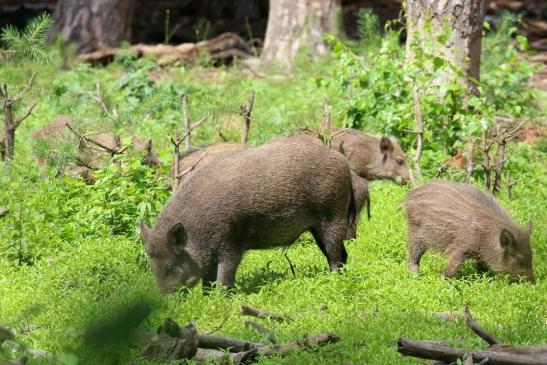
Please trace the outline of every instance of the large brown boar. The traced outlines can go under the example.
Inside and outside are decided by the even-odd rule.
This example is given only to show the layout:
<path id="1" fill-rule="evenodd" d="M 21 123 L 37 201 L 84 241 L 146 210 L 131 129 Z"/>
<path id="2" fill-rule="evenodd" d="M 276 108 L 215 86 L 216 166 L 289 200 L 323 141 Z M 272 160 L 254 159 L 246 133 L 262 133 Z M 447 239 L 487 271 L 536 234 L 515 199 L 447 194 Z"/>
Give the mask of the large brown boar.
<path id="1" fill-rule="evenodd" d="M 195 171 L 177 191 L 159 215 L 153 229 L 141 222 L 141 234 L 158 286 L 165 291 L 172 291 L 181 285 L 192 286 L 202 278 L 205 286 L 215 280 L 226 286 L 233 286 L 236 270 L 246 250 L 290 245 L 305 231 L 311 231 L 319 247 L 327 259 L 332 272 L 346 262 L 347 256 L 343 241 L 351 235 L 351 227 L 355 219 L 355 211 L 350 170 L 346 160 L 341 154 L 310 141 L 309 136 L 275 140 L 259 147 L 248 149 L 216 161 Z"/>
<path id="2" fill-rule="evenodd" d="M 410 270 L 418 273 L 420 260 L 425 251 L 432 248 L 448 256 L 449 260 L 444 276 L 452 277 L 457 271 L 461 263 L 467 259 L 473 259 L 477 262 L 479 270 L 485 271 L 488 267 L 495 271 L 508 274 L 513 277 L 521 276 L 533 282 L 535 279 L 532 268 L 532 253 L 530 245 L 531 221 L 526 228 L 520 228 L 494 198 L 491 194 L 482 191 L 470 185 L 443 180 L 434 180 L 409 192 L 405 203 L 408 223 L 408 245 Z"/>

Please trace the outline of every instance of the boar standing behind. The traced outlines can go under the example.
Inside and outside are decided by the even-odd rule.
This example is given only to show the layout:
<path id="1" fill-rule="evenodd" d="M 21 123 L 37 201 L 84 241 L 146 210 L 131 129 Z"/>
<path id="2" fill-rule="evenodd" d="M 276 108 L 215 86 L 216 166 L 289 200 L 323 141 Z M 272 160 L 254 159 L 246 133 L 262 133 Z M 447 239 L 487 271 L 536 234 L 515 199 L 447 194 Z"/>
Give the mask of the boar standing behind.
<path id="1" fill-rule="evenodd" d="M 347 256 L 343 240 L 355 235 L 351 230 L 356 217 L 350 169 L 344 156 L 315 143 L 308 137 L 297 137 L 273 141 L 262 146 L 245 150 L 214 162 L 193 172 L 160 213 L 153 229 L 141 222 L 141 233 L 158 286 L 166 292 L 175 290 L 181 285 L 190 286 L 195 285 L 201 277 L 206 285 L 215 280 L 226 286 L 233 286 L 237 268 L 246 250 L 290 245 L 305 231 L 311 231 L 320 249 L 327 258 L 331 271 L 338 269 L 346 262 Z"/>
<path id="2" fill-rule="evenodd" d="M 495 271 L 508 274 L 512 277 L 522 276 L 533 282 L 535 279 L 532 268 L 532 253 L 530 245 L 531 221 L 526 228 L 519 227 L 494 198 L 491 194 L 482 191 L 470 185 L 443 180 L 434 180 L 413 190 L 408 193 L 405 205 L 408 223 L 408 245 L 410 270 L 418 273 L 420 260 L 425 251 L 432 248 L 448 256 L 449 260 L 444 276 L 452 277 L 465 259 L 475 259 L 481 272 L 489 267 Z"/>

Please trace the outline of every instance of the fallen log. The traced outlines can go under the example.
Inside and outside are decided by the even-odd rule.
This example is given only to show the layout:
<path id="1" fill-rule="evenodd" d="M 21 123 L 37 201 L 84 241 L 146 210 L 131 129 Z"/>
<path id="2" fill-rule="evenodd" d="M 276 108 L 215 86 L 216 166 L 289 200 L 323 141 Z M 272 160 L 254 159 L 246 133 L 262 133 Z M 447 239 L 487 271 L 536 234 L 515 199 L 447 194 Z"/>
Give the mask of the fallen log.
<path id="1" fill-rule="evenodd" d="M 281 314 L 270 312 L 260 309 L 253 308 L 247 305 L 243 304 L 242 306 L 241 304 L 241 311 L 243 315 L 251 316 L 259 318 L 268 319 L 272 319 L 280 322 L 284 322 L 292 320 L 287 316 L 282 314 Z"/>
<path id="2" fill-rule="evenodd" d="M 196 328 L 192 322 L 182 328 L 174 321 L 168 318 L 164 322 L 158 329 L 158 334 L 154 335 L 147 333 L 141 334 L 141 341 L 144 339 L 147 343 L 141 352 L 141 356 L 152 361 L 161 362 L 172 361 L 182 359 L 190 359 L 196 354 L 198 347 L 198 338 Z"/>
<path id="3" fill-rule="evenodd" d="M 83 62 L 98 63 L 104 64 L 111 61 L 122 51 L 126 51 L 139 57 L 148 56 L 152 56 L 156 57 L 156 63 L 161 66 L 179 62 L 192 63 L 200 56 L 205 55 L 215 62 L 228 62 L 235 58 L 247 58 L 252 56 L 252 52 L 246 41 L 234 33 L 224 33 L 214 38 L 195 43 L 185 43 L 177 45 L 171 45 L 159 44 L 155 45 L 141 44 L 136 44 L 124 50 L 117 48 L 111 48 L 105 47 L 93 52 L 79 55 L 76 60 Z"/>
<path id="4" fill-rule="evenodd" d="M 456 348 L 444 345 L 440 345 L 437 341 L 416 341 L 405 338 L 400 338 L 397 343 L 399 352 L 405 356 L 411 356 L 425 359 L 438 360 L 447 363 L 451 363 L 468 356 L 473 356 L 474 360 L 479 362 L 488 359 L 487 365 L 545 365 L 547 357 L 547 347 L 543 346 L 525 347 L 520 348 L 512 347 L 491 347 L 485 350 L 479 350 L 460 348 Z"/>
<path id="5" fill-rule="evenodd" d="M 251 349 L 265 347 L 266 345 L 259 343 L 254 343 L 241 340 L 229 337 L 211 335 L 207 334 L 198 334 L 198 347 L 208 349 L 225 349 L 231 352 L 243 352 L 251 350 Z"/>

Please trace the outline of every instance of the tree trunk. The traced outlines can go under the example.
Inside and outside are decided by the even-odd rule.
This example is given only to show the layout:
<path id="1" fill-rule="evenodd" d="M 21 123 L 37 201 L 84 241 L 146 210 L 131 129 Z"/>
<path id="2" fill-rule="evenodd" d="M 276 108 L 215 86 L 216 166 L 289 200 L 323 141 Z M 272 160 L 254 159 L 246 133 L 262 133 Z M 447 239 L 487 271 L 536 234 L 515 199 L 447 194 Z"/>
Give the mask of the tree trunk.
<path id="1" fill-rule="evenodd" d="M 314 58 L 327 52 L 327 48 L 323 40 L 323 33 L 335 31 L 333 18 L 335 14 L 336 0 L 270 0 L 269 15 L 263 51 L 261 57 L 262 62 L 266 64 L 273 62 L 285 67 L 291 66 L 299 50 L 304 47 L 308 48 L 310 56 Z"/>
<path id="2" fill-rule="evenodd" d="M 486 2 L 485 0 L 408 0 L 406 9 L 408 34 L 407 39 L 407 55 L 412 56 L 411 45 L 416 39 L 427 39 L 437 42 L 435 38 L 442 34 L 444 27 L 449 26 L 452 30 L 449 38 L 440 48 L 442 58 L 449 60 L 463 72 L 463 76 L 459 77 L 451 71 L 447 70 L 441 83 L 458 77 L 460 84 L 467 86 L 469 94 L 478 94 L 477 83 L 480 77 L 481 42 Z M 431 28 L 433 32 L 428 31 L 427 23 L 431 21 Z"/>
<path id="3" fill-rule="evenodd" d="M 65 42 L 74 43 L 76 46 L 76 54 L 88 53 L 104 47 L 117 47 L 121 41 L 130 39 L 134 5 L 135 0 L 59 0 L 54 14 L 55 24 L 50 34 L 50 41 L 60 33 Z"/>

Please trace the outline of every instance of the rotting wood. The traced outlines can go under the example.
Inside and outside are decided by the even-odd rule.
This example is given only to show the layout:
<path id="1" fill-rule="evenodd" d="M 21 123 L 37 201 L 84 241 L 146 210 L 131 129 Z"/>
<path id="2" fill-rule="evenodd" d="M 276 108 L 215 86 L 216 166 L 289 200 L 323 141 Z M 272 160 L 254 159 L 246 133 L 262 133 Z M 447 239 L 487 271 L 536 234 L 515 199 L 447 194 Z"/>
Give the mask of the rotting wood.
<path id="1" fill-rule="evenodd" d="M 244 323 L 246 327 L 251 328 L 255 330 L 259 333 L 265 335 L 271 343 L 275 344 L 277 343 L 277 339 L 275 335 L 272 331 L 256 322 L 252 321 L 248 320 L 250 321 L 245 321 Z"/>
<path id="2" fill-rule="evenodd" d="M 245 106 L 241 106 L 241 110 L 240 114 L 244 119 L 244 126 L 243 133 L 241 139 L 241 144 L 247 144 L 251 121 L 251 115 L 254 104 L 255 96 L 255 91 L 251 90 L 249 94 L 248 101 Z"/>
<path id="3" fill-rule="evenodd" d="M 260 343 L 253 343 L 230 337 L 210 335 L 208 334 L 198 334 L 198 347 L 208 349 L 225 349 L 230 351 L 228 352 L 241 352 L 250 350 L 254 348 L 258 348 L 265 347 L 265 345 Z"/>
<path id="4" fill-rule="evenodd" d="M 226 63 L 236 58 L 247 58 L 252 56 L 252 52 L 246 41 L 235 33 L 223 33 L 217 37 L 207 40 L 195 43 L 185 43 L 174 46 L 162 44 L 151 45 L 145 44 L 137 44 L 130 47 L 124 51 L 134 54 L 138 57 L 149 56 L 155 56 L 157 65 L 163 66 L 177 62 L 191 63 L 203 55 L 210 57 L 213 61 Z M 122 50 L 119 48 L 111 48 L 105 47 L 93 52 L 79 55 L 76 60 L 83 62 L 98 63 L 107 63 L 113 60 Z"/>
<path id="5" fill-rule="evenodd" d="M 281 314 L 266 311 L 261 309 L 253 308 L 247 305 L 243 304 L 241 306 L 241 311 L 243 315 L 251 316 L 259 318 L 270 319 L 275 320 L 281 322 L 286 322 L 292 320 L 288 316 Z"/>

